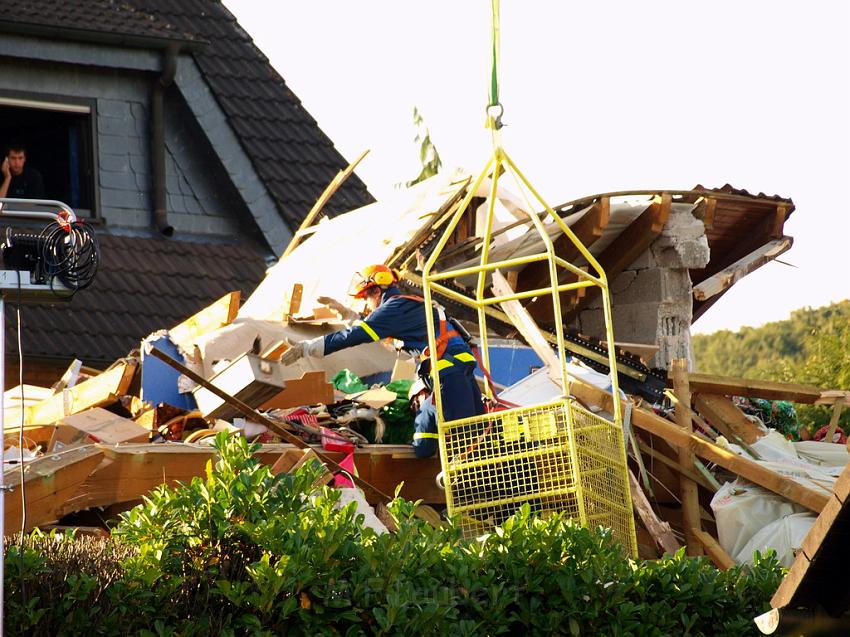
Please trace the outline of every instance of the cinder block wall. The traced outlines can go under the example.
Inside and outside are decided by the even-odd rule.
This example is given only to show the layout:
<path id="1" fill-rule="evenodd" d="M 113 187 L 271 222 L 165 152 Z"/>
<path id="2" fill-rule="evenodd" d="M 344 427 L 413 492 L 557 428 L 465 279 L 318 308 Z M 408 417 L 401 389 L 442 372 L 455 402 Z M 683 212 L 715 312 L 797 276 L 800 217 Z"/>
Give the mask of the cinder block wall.
<path id="1" fill-rule="evenodd" d="M 689 268 L 703 268 L 708 262 L 710 254 L 703 222 L 692 215 L 692 204 L 673 204 L 670 216 L 661 234 L 639 258 L 611 281 L 614 336 L 617 341 L 657 345 L 660 349 L 649 363 L 652 367 L 669 368 L 671 361 L 676 358 L 691 359 L 690 326 L 692 319 L 692 284 L 689 273 Z M 578 329 L 585 334 L 601 337 L 605 335 L 601 298 L 589 305 L 578 317 Z"/>

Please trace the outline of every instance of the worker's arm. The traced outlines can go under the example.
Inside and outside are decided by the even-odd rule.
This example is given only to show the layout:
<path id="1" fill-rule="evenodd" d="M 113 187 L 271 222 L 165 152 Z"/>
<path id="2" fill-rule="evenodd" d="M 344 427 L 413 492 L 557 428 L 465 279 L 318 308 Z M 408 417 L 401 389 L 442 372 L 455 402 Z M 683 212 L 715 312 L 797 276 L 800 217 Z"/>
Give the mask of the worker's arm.
<path id="1" fill-rule="evenodd" d="M 288 365 L 303 357 L 323 357 L 334 353 L 343 349 L 392 337 L 397 333 L 400 320 L 404 320 L 399 311 L 403 299 L 390 299 L 379 307 L 365 320 L 359 322 L 351 327 L 309 340 L 299 342 L 284 354 L 281 360 L 284 364 Z"/>
<path id="2" fill-rule="evenodd" d="M 388 338 L 394 337 L 397 332 L 403 300 L 394 298 L 387 301 L 372 312 L 368 318 L 359 322 L 351 327 L 308 342 L 310 346 L 306 348 L 305 353 L 309 356 L 322 356 L 331 354 L 343 349 Z"/>

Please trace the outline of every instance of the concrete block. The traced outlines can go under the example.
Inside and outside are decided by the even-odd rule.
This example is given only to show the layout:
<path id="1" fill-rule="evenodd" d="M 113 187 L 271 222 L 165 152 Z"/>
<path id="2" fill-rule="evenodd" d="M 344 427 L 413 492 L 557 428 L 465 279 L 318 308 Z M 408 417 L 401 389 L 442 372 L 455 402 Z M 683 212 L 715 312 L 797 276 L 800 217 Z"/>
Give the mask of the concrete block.
<path id="1" fill-rule="evenodd" d="M 673 236 L 661 236 L 654 241 L 651 247 L 653 255 L 659 266 L 674 268 L 703 268 L 708 262 L 710 254 L 707 239 L 704 235 L 696 239 L 685 241 Z"/>
<path id="2" fill-rule="evenodd" d="M 613 306 L 613 322 L 614 336 L 616 340 L 643 343 L 654 343 L 656 337 L 657 311 L 658 303 L 643 303 L 617 306 Z M 600 310 L 584 310 L 578 316 L 578 328 L 580 332 L 599 338 L 604 338 L 605 334 L 604 313 Z"/>
<path id="3" fill-rule="evenodd" d="M 628 267 L 629 270 L 639 270 L 654 267 L 658 265 L 654 255 L 650 249 L 647 249 L 632 262 Z"/>
<path id="4" fill-rule="evenodd" d="M 661 288 L 658 300 L 664 302 L 682 302 L 690 305 L 692 302 L 692 285 L 688 269 L 679 269 L 665 268 L 657 271 L 661 272 Z"/>
<path id="5" fill-rule="evenodd" d="M 612 297 L 612 304 L 616 307 L 622 305 L 637 303 L 659 302 L 663 299 L 664 285 L 663 280 L 665 276 L 664 272 L 658 268 L 654 268 L 637 271 L 626 271 L 619 274 L 611 285 Z"/>

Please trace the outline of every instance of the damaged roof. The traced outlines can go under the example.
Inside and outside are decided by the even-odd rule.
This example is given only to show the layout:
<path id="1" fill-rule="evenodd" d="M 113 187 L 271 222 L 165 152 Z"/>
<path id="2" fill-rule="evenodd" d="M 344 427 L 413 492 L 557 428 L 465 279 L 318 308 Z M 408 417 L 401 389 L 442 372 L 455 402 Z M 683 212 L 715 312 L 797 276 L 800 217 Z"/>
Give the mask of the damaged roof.
<path id="1" fill-rule="evenodd" d="M 294 231 L 333 177 L 348 164 L 277 72 L 220 0 L 80 0 L 70 3 L 53 0 L 0 0 L 0 31 L 29 33 L 63 39 L 99 42 L 104 41 L 138 47 L 162 48 L 167 44 L 182 44 L 193 56 L 203 77 L 287 225 Z M 352 174 L 331 198 L 323 210 L 330 216 L 371 203 L 374 199 L 357 176 Z"/>
<path id="2" fill-rule="evenodd" d="M 35 305 L 22 308 L 22 343 L 27 358 L 60 359 L 75 357 L 95 367 L 112 362 L 139 346 L 140 339 L 155 331 L 171 328 L 228 292 L 239 290 L 244 298 L 250 294 L 265 274 L 265 260 L 253 249 L 243 246 L 168 241 L 164 239 L 103 235 L 98 237 L 101 247 L 101 262 L 93 284 L 74 297 L 72 302 L 57 306 Z M 9 311 L 6 320 L 6 342 L 10 357 L 17 358 L 15 312 Z M 8 298 L 7 303 L 14 306 L 14 298 Z"/>

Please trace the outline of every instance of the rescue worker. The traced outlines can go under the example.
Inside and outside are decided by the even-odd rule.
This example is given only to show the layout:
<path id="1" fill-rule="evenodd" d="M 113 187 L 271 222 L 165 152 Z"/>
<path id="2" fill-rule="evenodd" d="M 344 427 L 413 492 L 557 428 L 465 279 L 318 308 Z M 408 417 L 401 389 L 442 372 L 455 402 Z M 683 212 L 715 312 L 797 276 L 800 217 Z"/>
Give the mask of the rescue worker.
<path id="1" fill-rule="evenodd" d="M 402 349 L 423 356 L 419 374 L 427 384 L 433 376 L 428 371 L 428 342 L 424 302 L 422 298 L 402 294 L 396 284 L 398 279 L 395 273 L 385 265 L 370 265 L 355 275 L 351 295 L 364 300 L 371 311 L 367 318 L 348 328 L 313 339 L 294 343 L 280 360 L 287 366 L 304 357 L 322 357 L 346 348 L 390 338 L 402 341 Z M 468 344 L 447 318 L 442 308 L 433 307 L 438 361 L 437 365 L 442 398 L 444 420 L 451 421 L 481 414 L 484 410 L 481 393 L 474 376 L 475 359 Z M 417 457 L 423 458 L 435 455 L 438 445 L 435 408 L 430 395 L 422 403 L 420 411 L 416 418 L 413 445 Z"/>

